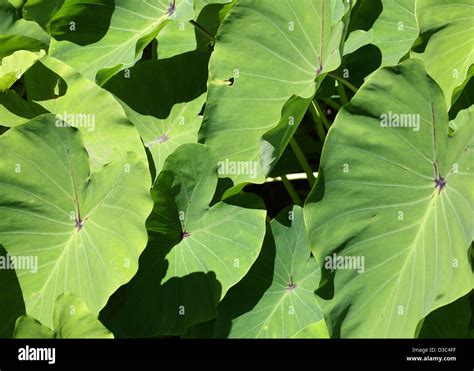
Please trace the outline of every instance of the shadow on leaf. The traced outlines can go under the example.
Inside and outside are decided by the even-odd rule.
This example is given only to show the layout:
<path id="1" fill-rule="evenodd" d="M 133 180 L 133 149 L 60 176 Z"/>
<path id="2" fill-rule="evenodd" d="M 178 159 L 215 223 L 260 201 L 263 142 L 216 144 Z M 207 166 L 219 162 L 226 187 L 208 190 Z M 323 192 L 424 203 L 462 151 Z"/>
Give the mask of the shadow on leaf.
<path id="1" fill-rule="evenodd" d="M 189 52 L 168 59 L 147 61 L 136 65 L 124 73 L 119 73 L 108 81 L 104 87 L 123 101 L 131 108 L 140 114 L 153 116 L 165 120 L 169 115 L 173 106 L 179 103 L 190 102 L 197 98 L 207 91 L 207 84 L 209 52 Z"/>
<path id="2" fill-rule="evenodd" d="M 69 1 L 64 4 L 54 16 L 51 20 L 50 27 L 51 33 L 54 38 L 59 41 L 66 40 L 79 45 L 83 46 L 95 43 L 102 39 L 109 29 L 112 16 L 115 10 L 115 0 L 99 0 L 92 3 L 86 3 L 83 1 Z"/>
<path id="3" fill-rule="evenodd" d="M 110 299 L 107 305 L 101 313 L 100 319 L 111 332 L 118 338 L 129 338 L 177 335 L 184 333 L 188 327 L 196 323 L 207 321 L 215 317 L 215 310 L 220 297 L 221 287 L 213 272 L 196 272 L 183 277 L 174 277 L 162 284 L 161 282 L 169 267 L 169 264 L 165 257 L 174 245 L 163 246 L 160 242 L 160 235 L 150 235 L 150 242 L 141 257 L 138 272 L 134 278 L 127 284 L 121 287 Z"/>
<path id="4" fill-rule="evenodd" d="M 247 274 L 237 285 L 230 289 L 220 306 L 225 307 L 226 311 L 218 311 L 219 315 L 214 336 L 218 338 L 227 338 L 230 332 L 233 320 L 250 311 L 255 307 L 272 284 L 276 253 L 276 248 L 274 239 L 270 227 L 267 230 L 261 252 L 256 261 Z M 234 300 L 237 298 L 245 298 L 245 300 Z"/>
<path id="5" fill-rule="evenodd" d="M 25 314 L 26 312 L 21 289 L 16 275 L 14 270 L 0 268 L 0 334 L 0 338 L 11 338 L 13 334 L 14 329 L 17 318 Z M 0 246 L 0 256 L 2 260 L 7 257 L 7 253 L 1 244 Z"/>

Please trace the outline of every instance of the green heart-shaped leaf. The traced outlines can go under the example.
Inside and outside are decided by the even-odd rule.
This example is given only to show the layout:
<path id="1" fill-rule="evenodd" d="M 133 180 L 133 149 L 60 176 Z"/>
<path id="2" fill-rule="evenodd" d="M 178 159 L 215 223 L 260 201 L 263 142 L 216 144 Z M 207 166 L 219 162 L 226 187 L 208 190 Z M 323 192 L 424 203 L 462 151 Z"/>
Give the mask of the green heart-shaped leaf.
<path id="1" fill-rule="evenodd" d="M 138 268 L 138 258 L 146 244 L 145 220 L 151 210 L 151 201 L 149 194 L 150 177 L 146 166 L 133 153 L 90 174 L 88 156 L 83 146 L 80 131 L 71 127 L 58 127 L 54 115 L 43 115 L 23 125 L 11 129 L 0 137 L 1 155 L 0 209 L 3 213 L 0 222 L 0 240 L 13 260 L 10 264 L 3 259 L 2 264 L 16 269 L 28 313 L 47 326 L 51 326 L 54 301 L 57 296 L 67 290 L 76 293 L 82 298 L 93 313 L 98 313 L 115 290 L 132 278 Z"/>
<path id="2" fill-rule="evenodd" d="M 346 10 L 344 1 L 306 0 L 293 1 L 287 0 L 278 1 L 259 0 L 237 2 L 223 22 L 217 35 L 217 43 L 210 62 L 209 91 L 201 136 L 203 143 L 211 146 L 217 151 L 219 160 L 237 164 L 242 163 L 257 167 L 257 177 L 244 171 L 224 171 L 221 175 L 232 179 L 234 183 L 249 182 L 262 183 L 267 175 L 261 165 L 260 152 L 261 140 L 265 133 L 276 127 L 280 121 L 283 107 L 291 97 L 311 98 L 315 95 L 316 78 L 337 68 L 340 62 L 340 44 L 344 27 L 342 18 Z"/>
<path id="3" fill-rule="evenodd" d="M 259 202 L 253 198 L 243 206 L 225 201 L 209 207 L 217 185 L 217 157 L 211 148 L 198 144 L 186 144 L 179 147 L 166 161 L 152 191 L 155 207 L 147 223 L 150 236 L 149 244 L 140 260 L 140 269 L 134 279 L 114 296 L 102 316 L 103 322 L 118 336 L 148 336 L 182 334 L 193 324 L 215 318 L 217 304 L 230 288 L 242 279 L 258 257 L 265 231 L 265 210 L 255 209 Z M 129 313 L 136 313 L 140 313 L 131 317 Z"/>
<path id="4" fill-rule="evenodd" d="M 468 252 L 473 236 L 473 143 L 472 108 L 461 112 L 454 122 L 457 129 L 452 136 L 448 136 L 448 116 L 442 92 L 436 84 L 427 74 L 419 61 L 409 60 L 396 67 L 381 69 L 371 76 L 347 106 L 340 111 L 331 129 L 324 148 L 318 182 L 308 201 L 305 211 L 313 251 L 328 273 L 324 306 L 332 336 L 351 337 L 414 337 L 418 322 L 432 311 L 464 295 L 473 288 L 473 276 Z"/>
<path id="5" fill-rule="evenodd" d="M 292 212 L 284 211 L 270 223 L 271 230 L 268 234 L 260 255 L 245 278 L 230 290 L 218 309 L 218 320 L 216 326 L 216 335 L 220 337 L 255 338 L 288 338 L 301 336 L 300 332 L 312 324 L 314 328 L 319 328 L 320 332 L 313 332 L 312 337 L 327 337 L 327 329 L 325 325 L 322 312 L 316 300 L 315 289 L 319 286 L 320 272 L 317 261 L 311 257 L 310 246 L 303 218 L 303 209 L 295 206 Z"/>

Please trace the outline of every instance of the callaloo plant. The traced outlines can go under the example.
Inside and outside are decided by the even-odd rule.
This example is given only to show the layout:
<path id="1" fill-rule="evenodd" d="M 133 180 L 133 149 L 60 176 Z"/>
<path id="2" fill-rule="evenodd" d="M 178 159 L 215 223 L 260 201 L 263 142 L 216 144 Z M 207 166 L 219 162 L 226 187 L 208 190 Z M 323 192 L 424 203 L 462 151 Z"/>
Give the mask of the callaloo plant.
<path id="1" fill-rule="evenodd" d="M 356 338 L 473 337 L 472 317 L 474 205 L 474 134 L 472 101 L 473 45 L 471 40 L 474 6 L 470 0 L 86 0 L 0 0 L 0 338 Z"/>

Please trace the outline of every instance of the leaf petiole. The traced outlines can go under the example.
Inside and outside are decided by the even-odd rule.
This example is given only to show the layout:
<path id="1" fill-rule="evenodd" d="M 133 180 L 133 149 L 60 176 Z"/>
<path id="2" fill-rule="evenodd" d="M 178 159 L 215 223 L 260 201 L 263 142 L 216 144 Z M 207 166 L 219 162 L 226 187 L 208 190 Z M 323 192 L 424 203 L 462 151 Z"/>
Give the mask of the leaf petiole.
<path id="1" fill-rule="evenodd" d="M 301 148 L 294 138 L 293 137 L 290 141 L 290 145 L 294 153 L 304 172 L 307 174 L 307 178 L 311 188 L 314 186 L 316 179 L 313 174 L 313 172 L 310 165 L 305 156 Z"/>
<path id="2" fill-rule="evenodd" d="M 294 204 L 299 206 L 303 206 L 303 203 L 301 199 L 297 193 L 296 190 L 292 184 L 285 175 L 282 175 L 281 177 L 283 184 L 285 187 Z"/>
<path id="3" fill-rule="evenodd" d="M 341 108 L 341 105 L 332 99 L 328 98 L 322 98 L 319 100 L 323 102 L 332 108 L 337 111 Z"/>
<path id="4" fill-rule="evenodd" d="M 216 41 L 215 37 L 205 28 L 194 20 L 190 20 L 189 22 L 197 29 L 206 36 L 214 42 Z"/>
<path id="5" fill-rule="evenodd" d="M 351 91 L 355 93 L 357 92 L 358 88 L 348 81 L 342 77 L 339 76 L 331 73 L 327 74 L 334 79 L 341 83 L 351 90 Z"/>
<path id="6" fill-rule="evenodd" d="M 338 91 L 342 106 L 348 104 L 349 101 L 348 100 L 344 87 L 341 82 L 338 81 L 336 87 L 337 91 Z"/>
<path id="7" fill-rule="evenodd" d="M 327 131 L 330 128 L 331 124 L 327 119 L 325 115 L 320 106 L 316 100 L 313 100 L 313 102 L 319 117 Z"/>
<path id="8" fill-rule="evenodd" d="M 312 117 L 313 121 L 315 125 L 316 131 L 321 142 L 322 143 L 324 143 L 326 136 L 325 129 L 324 131 L 324 126 L 320 118 L 315 104 L 312 100 L 309 107 L 309 111 Z"/>

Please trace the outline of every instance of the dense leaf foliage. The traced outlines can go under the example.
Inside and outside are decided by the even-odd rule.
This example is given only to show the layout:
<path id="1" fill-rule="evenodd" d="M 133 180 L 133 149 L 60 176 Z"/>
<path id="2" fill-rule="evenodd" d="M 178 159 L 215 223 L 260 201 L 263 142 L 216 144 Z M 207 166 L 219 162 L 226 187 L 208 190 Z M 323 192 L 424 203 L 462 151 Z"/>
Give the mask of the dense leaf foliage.
<path id="1" fill-rule="evenodd" d="M 0 0 L 0 338 L 112 338 L 167 337 L 266 338 L 473 337 L 474 125 L 472 98 L 474 4 L 466 0 Z"/>

